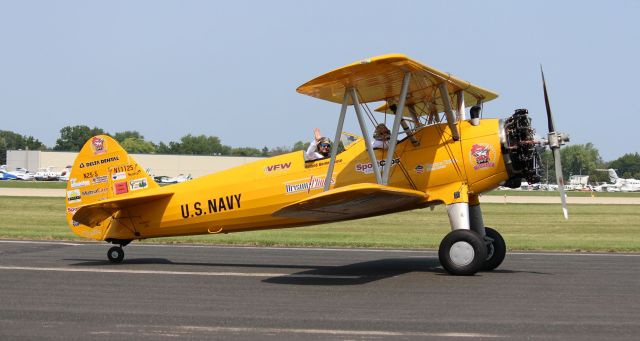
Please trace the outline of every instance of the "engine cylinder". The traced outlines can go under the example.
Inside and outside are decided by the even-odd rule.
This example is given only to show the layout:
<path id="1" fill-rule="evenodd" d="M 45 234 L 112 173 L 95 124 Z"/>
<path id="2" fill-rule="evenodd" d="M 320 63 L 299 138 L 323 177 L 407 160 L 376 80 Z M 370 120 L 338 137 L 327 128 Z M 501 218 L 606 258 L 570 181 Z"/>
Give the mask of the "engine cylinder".
<path id="1" fill-rule="evenodd" d="M 504 185 L 511 188 L 519 188 L 523 179 L 530 183 L 536 183 L 540 182 L 540 156 L 537 149 L 538 144 L 535 139 L 534 135 L 535 131 L 531 126 L 531 120 L 526 109 L 517 109 L 513 115 L 504 121 L 503 125 L 504 133 L 504 139 L 502 142 L 502 150 L 507 170 L 509 175 L 509 179 Z"/>

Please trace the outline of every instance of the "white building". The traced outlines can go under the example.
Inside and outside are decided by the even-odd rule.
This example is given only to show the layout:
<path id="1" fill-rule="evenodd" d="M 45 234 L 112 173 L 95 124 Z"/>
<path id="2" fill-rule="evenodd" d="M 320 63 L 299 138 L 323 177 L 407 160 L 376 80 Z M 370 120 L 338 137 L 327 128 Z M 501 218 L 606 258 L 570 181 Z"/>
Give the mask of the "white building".
<path id="1" fill-rule="evenodd" d="M 138 163 L 142 167 L 146 169 L 150 169 L 150 175 L 175 177 L 180 174 L 188 175 L 190 174 L 193 178 L 216 172 L 263 159 L 262 157 L 216 156 L 186 155 L 131 154 L 130 154 Z M 26 150 L 7 150 L 7 163 L 8 169 L 12 170 L 18 167 L 26 168 L 33 173 L 42 168 L 51 167 L 55 170 L 61 170 L 74 163 L 77 153 L 75 152 L 38 151 Z"/>

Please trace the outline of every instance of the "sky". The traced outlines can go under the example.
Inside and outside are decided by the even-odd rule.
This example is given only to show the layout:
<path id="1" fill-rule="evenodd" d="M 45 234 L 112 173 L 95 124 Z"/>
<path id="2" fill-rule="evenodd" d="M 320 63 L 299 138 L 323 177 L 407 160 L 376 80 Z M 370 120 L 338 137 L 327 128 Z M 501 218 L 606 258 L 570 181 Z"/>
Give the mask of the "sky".
<path id="1" fill-rule="evenodd" d="M 483 117 L 507 118 L 518 108 L 528 108 L 538 134 L 546 136 L 546 120 L 539 67 L 543 65 L 557 130 L 570 134 L 572 144 L 592 143 L 606 162 L 628 153 L 640 152 L 639 132 L 640 105 L 631 101 L 640 87 L 640 1 L 401 1 L 353 0 L 293 1 L 10 1 L 0 0 L 0 129 L 35 137 L 52 148 L 63 127 L 75 125 L 98 127 L 112 133 L 135 129 L 153 143 L 177 141 L 186 134 L 218 136 L 223 144 L 238 147 L 290 147 L 297 141 L 310 141 L 315 127 L 333 137 L 341 106 L 296 93 L 297 86 L 335 68 L 373 56 L 389 53 L 400 53 L 500 94 L 499 98 L 484 105 Z M 345 131 L 359 132 L 352 108 L 345 124 Z"/>

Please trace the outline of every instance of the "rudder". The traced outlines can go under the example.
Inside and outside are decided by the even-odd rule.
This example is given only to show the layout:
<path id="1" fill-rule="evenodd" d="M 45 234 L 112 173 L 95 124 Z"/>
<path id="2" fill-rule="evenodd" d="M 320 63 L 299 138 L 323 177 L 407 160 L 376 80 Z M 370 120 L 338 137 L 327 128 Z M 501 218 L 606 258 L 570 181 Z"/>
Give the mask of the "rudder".
<path id="1" fill-rule="evenodd" d="M 126 197 L 129 193 L 158 187 L 158 185 L 136 161 L 112 138 L 106 135 L 98 135 L 88 140 L 76 157 L 67 182 L 66 199 L 66 215 L 69 227 L 78 235 L 88 238 L 102 240 L 112 218 L 110 217 L 97 226 L 91 227 L 83 225 L 73 220 L 73 216 L 78 209 L 83 206 L 115 197 Z"/>

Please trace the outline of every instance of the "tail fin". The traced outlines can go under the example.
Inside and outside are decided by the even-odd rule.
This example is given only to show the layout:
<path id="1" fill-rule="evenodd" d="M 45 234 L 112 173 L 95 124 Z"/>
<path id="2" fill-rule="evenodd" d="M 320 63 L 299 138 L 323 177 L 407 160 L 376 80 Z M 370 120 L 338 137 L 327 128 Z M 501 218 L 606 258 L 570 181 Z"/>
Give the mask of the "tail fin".
<path id="1" fill-rule="evenodd" d="M 608 169 L 608 173 L 610 178 L 610 181 L 615 184 L 619 178 L 615 170 L 613 169 Z"/>
<path id="2" fill-rule="evenodd" d="M 128 193 L 135 191 L 142 191 L 159 187 L 157 183 L 146 172 L 114 139 L 106 135 L 98 135 L 87 141 L 77 156 L 71 170 L 67 184 L 66 207 L 66 215 L 69 227 L 77 234 L 87 238 L 102 240 L 110 221 L 106 221 L 93 227 L 83 225 L 73 220 L 73 215 L 80 207 L 119 196 L 125 197 Z"/>

